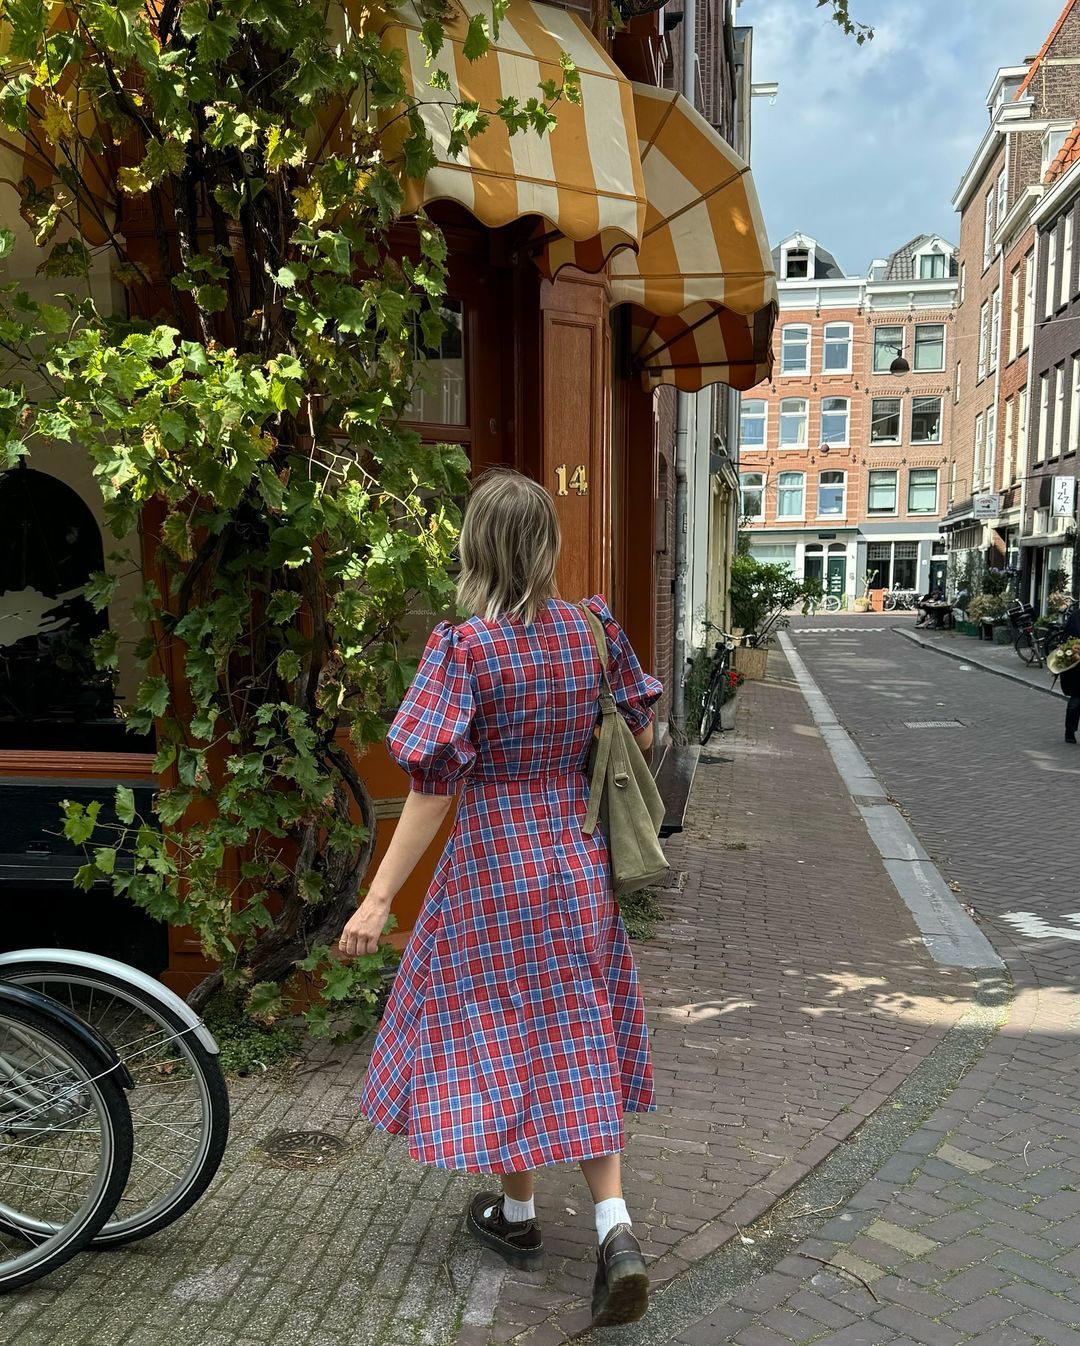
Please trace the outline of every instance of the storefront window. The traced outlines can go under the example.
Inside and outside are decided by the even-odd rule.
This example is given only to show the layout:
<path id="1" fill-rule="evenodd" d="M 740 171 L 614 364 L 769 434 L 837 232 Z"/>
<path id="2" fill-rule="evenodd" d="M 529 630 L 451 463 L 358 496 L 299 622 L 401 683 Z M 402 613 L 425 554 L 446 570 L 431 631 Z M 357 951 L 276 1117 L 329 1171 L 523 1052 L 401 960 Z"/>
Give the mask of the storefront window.
<path id="1" fill-rule="evenodd" d="M 426 346 L 422 325 L 418 322 L 414 329 L 414 346 L 416 357 L 420 361 L 418 378 L 406 416 L 408 420 L 435 425 L 462 426 L 467 424 L 465 325 L 465 311 L 460 301 L 446 298 L 441 307 L 443 330 L 437 348 Z"/>
<path id="2" fill-rule="evenodd" d="M 915 589 L 917 573 L 918 547 L 917 543 L 896 542 L 894 546 L 893 581 L 893 588 Z"/>
<path id="3" fill-rule="evenodd" d="M 869 543 L 867 550 L 867 565 L 868 573 L 872 575 L 869 587 L 873 589 L 886 589 L 892 587 L 891 576 L 891 543 Z"/>

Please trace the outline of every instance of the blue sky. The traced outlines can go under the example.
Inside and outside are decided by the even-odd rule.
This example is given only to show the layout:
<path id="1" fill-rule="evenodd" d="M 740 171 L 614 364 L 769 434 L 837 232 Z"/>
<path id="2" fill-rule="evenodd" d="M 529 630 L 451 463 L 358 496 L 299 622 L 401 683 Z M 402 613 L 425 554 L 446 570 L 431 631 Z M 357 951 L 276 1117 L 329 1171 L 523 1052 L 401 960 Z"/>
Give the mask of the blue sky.
<path id="1" fill-rule="evenodd" d="M 872 257 L 885 255 L 919 232 L 936 232 L 956 241 L 959 223 L 950 200 L 988 124 L 985 97 L 996 70 L 1037 52 L 1061 11 L 1065 0 L 850 0 L 851 15 L 875 27 L 874 39 L 860 47 L 840 30 L 812 0 L 742 0 L 736 22 L 754 27 L 753 81 L 780 81 L 776 104 L 760 98 L 753 101 L 752 165 L 772 243 L 800 229 L 832 251 L 847 275 L 863 274 Z"/>

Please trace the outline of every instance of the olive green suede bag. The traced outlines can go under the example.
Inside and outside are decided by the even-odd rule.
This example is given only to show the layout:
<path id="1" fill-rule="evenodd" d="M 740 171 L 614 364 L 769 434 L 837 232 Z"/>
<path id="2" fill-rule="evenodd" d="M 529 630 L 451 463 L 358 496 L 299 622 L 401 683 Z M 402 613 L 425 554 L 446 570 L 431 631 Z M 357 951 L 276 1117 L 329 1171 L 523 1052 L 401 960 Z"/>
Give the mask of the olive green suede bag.
<path id="1" fill-rule="evenodd" d="M 666 810 L 649 766 L 630 729 L 618 709 L 607 678 L 608 645 L 604 626 L 593 612 L 583 605 L 581 609 L 592 632 L 602 671 L 599 703 L 602 720 L 599 737 L 594 740 L 589 759 L 590 788 L 583 832 L 590 836 L 601 821 L 609 846 L 613 890 L 616 898 L 660 883 L 670 870 L 657 836 Z"/>

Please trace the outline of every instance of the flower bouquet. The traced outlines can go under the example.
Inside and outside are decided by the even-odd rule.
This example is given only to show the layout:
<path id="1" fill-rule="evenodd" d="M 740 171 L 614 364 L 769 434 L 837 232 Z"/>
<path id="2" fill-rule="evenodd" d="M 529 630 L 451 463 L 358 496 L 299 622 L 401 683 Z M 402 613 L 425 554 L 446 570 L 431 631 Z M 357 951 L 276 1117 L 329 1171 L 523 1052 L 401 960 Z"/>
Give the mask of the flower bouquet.
<path id="1" fill-rule="evenodd" d="M 1069 637 L 1048 654 L 1047 661 L 1047 667 L 1056 677 L 1080 663 L 1080 637 Z"/>

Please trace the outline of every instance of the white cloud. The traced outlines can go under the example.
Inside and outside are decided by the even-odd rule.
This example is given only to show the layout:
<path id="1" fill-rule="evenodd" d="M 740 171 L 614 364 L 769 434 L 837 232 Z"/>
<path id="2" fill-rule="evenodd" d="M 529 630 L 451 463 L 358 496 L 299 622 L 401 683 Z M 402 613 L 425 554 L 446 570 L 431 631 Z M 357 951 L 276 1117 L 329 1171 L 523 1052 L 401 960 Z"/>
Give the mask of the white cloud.
<path id="1" fill-rule="evenodd" d="M 753 166 L 770 235 L 774 242 L 799 228 L 817 238 L 852 275 L 922 231 L 957 237 L 958 219 L 950 206 L 952 195 L 988 124 L 984 99 L 996 70 L 1037 51 L 1058 16 L 1063 0 L 906 0 L 850 0 L 853 16 L 875 26 L 875 38 L 861 47 L 843 33 L 812 0 L 744 0 L 737 21 L 754 26 L 753 76 L 756 81 L 780 81 L 780 94 L 775 106 L 758 100 L 753 107 Z"/>

